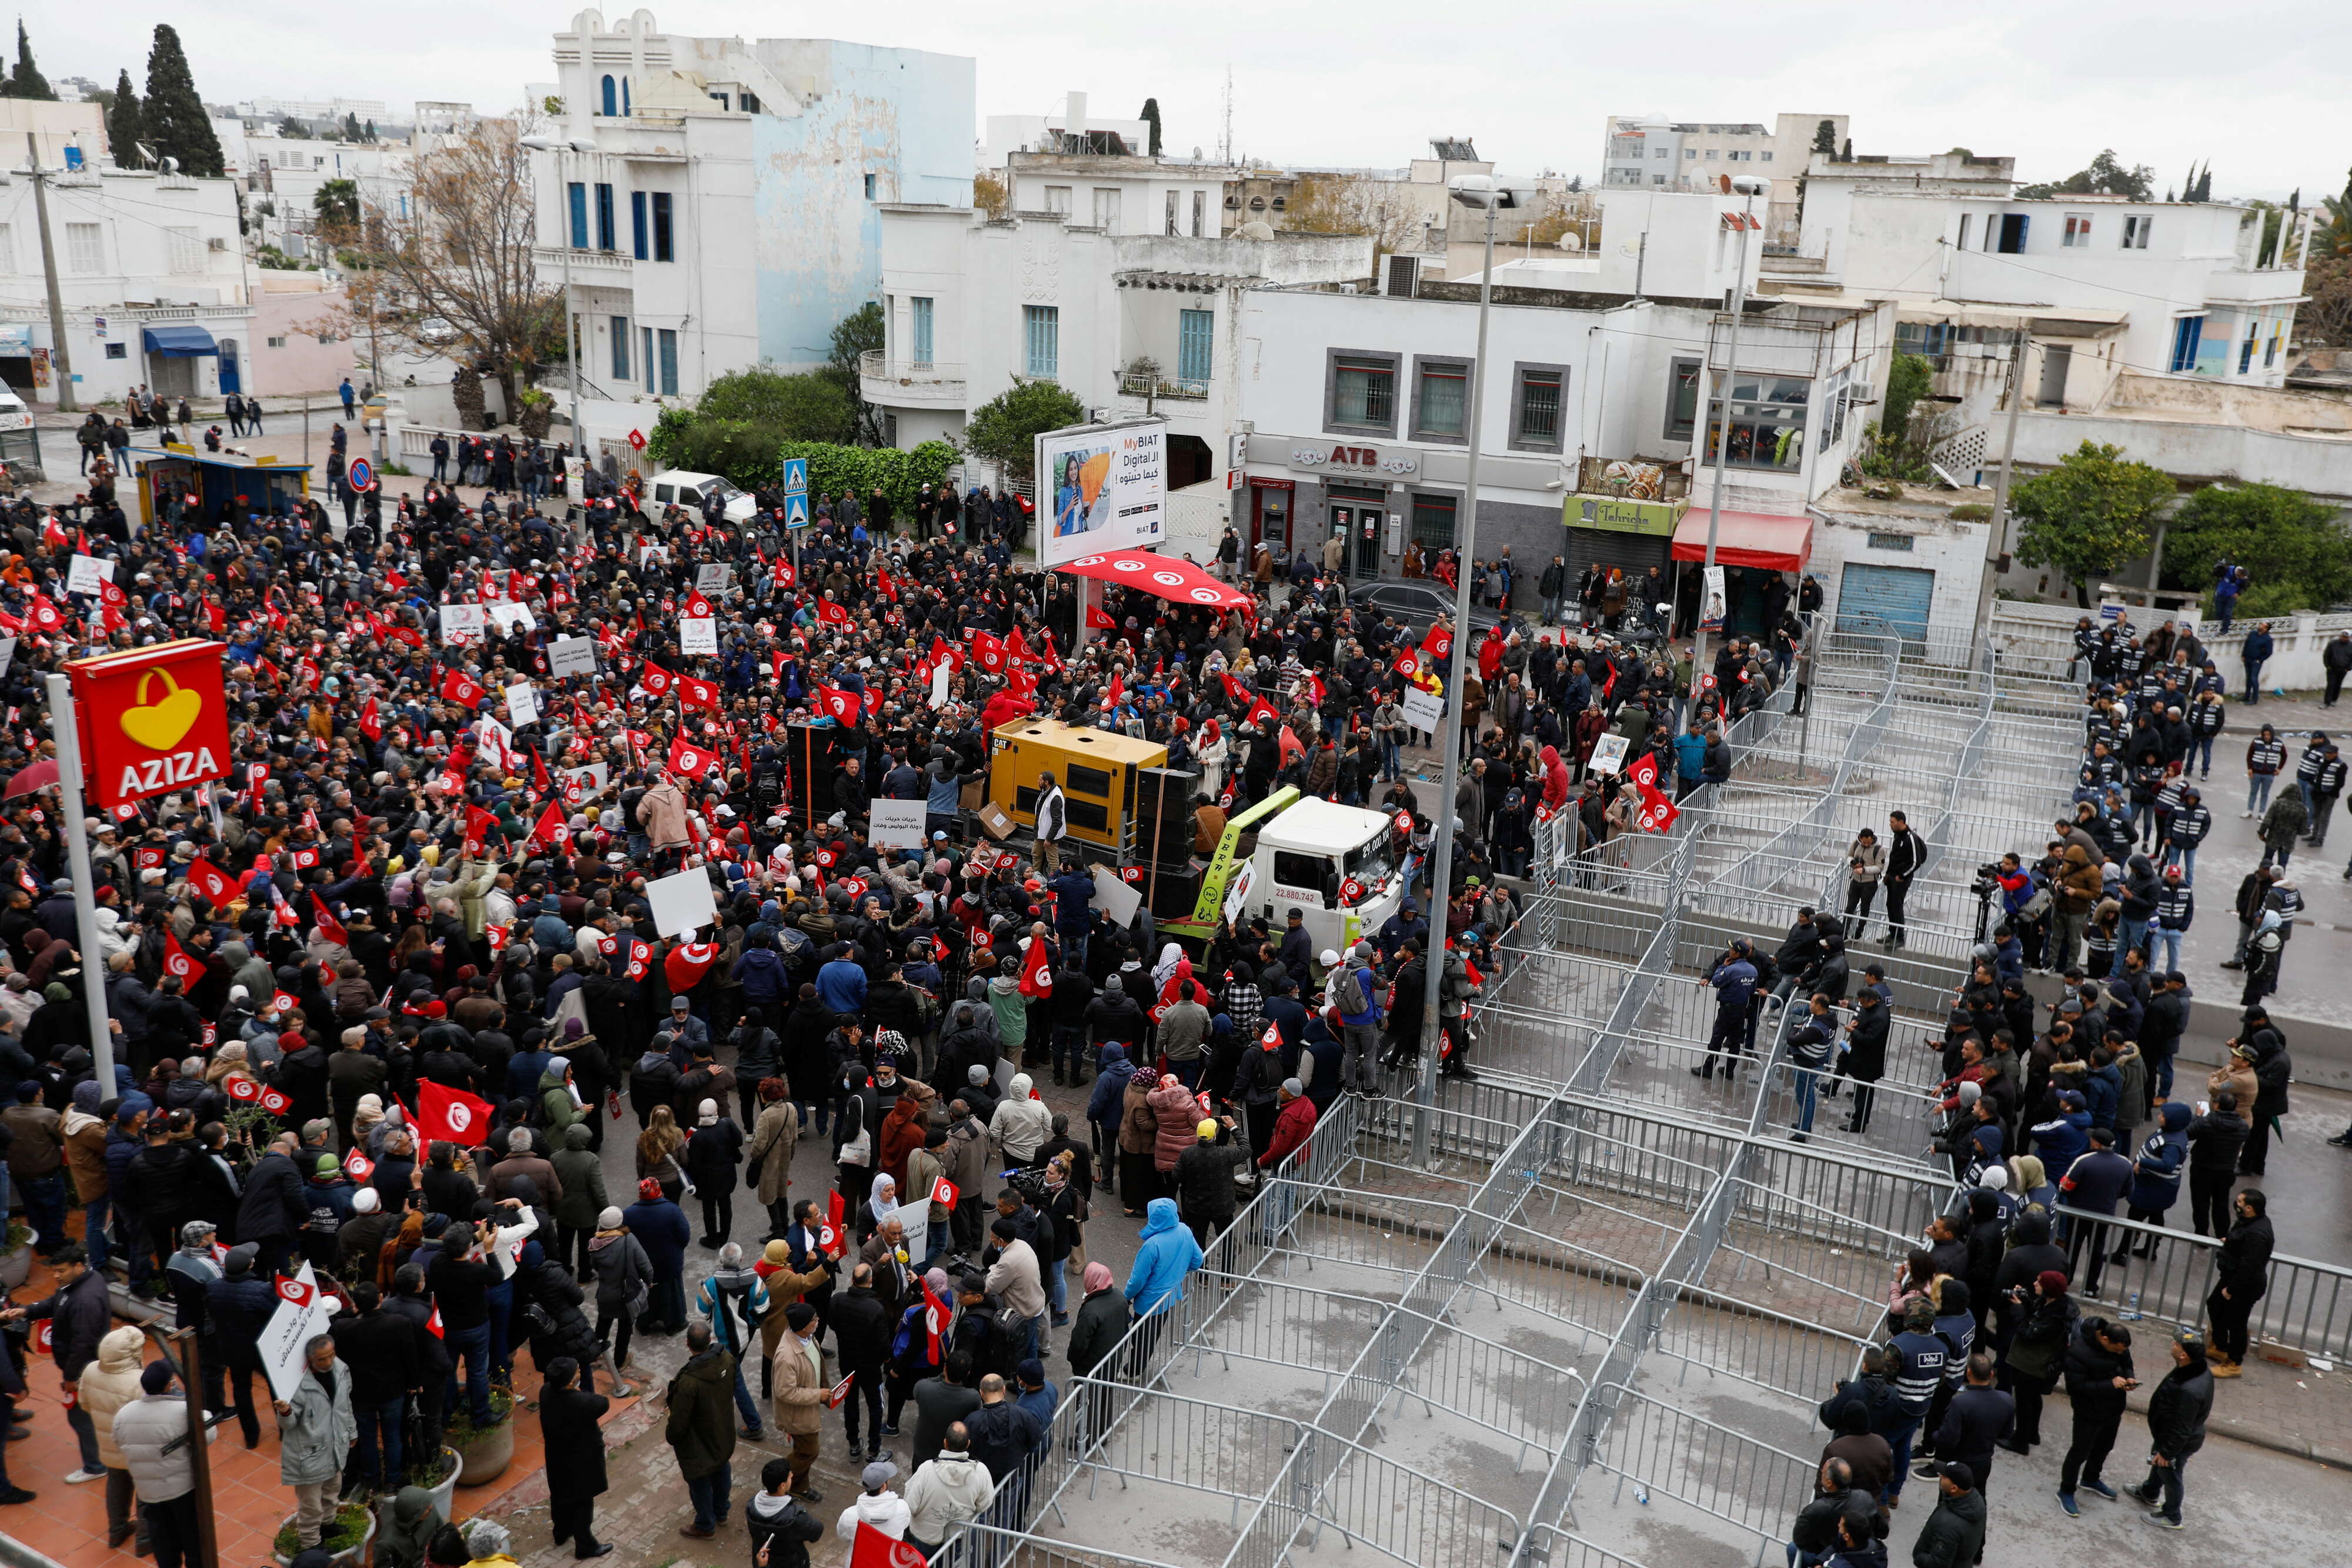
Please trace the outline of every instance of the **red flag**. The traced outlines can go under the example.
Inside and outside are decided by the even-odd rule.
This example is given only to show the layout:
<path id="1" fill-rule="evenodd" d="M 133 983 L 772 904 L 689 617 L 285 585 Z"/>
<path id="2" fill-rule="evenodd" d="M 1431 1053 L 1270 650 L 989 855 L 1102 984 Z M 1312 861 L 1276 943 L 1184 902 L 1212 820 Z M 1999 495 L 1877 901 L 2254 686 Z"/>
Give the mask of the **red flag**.
<path id="1" fill-rule="evenodd" d="M 963 667 L 966 656 L 961 649 L 952 646 L 936 633 L 931 650 L 931 657 L 934 664 L 943 660 L 948 663 L 951 672 L 960 672 Z"/>
<path id="2" fill-rule="evenodd" d="M 1238 706 L 1249 704 L 1253 699 L 1253 695 L 1239 684 L 1229 670 L 1221 670 L 1219 674 L 1229 700 Z"/>
<path id="3" fill-rule="evenodd" d="M 334 943 L 349 946 L 349 932 L 332 915 L 316 890 L 310 895 L 314 915 L 314 921 L 318 930 Z"/>
<path id="4" fill-rule="evenodd" d="M 946 1328 L 952 1319 L 949 1304 L 926 1284 L 924 1288 L 925 1302 L 925 1324 L 929 1343 L 929 1358 L 931 1364 L 942 1365 Z"/>
<path id="5" fill-rule="evenodd" d="M 936 1179 L 934 1186 L 929 1195 L 929 1200 L 952 1208 L 960 1196 L 960 1188 L 944 1175 Z"/>
<path id="6" fill-rule="evenodd" d="M 1006 652 L 1004 643 L 993 635 L 985 632 L 977 632 L 971 640 L 971 654 L 981 665 L 982 669 L 992 674 L 1002 674 L 1006 663 Z"/>
<path id="7" fill-rule="evenodd" d="M 488 810 L 469 804 L 466 809 L 465 849 L 468 855 L 479 854 L 487 842 L 490 831 L 496 824 L 496 816 Z"/>
<path id="8" fill-rule="evenodd" d="M 826 715 L 844 727 L 854 726 L 861 710 L 860 701 L 855 694 L 829 686 L 819 685 L 814 688 L 814 693 Z"/>
<path id="9" fill-rule="evenodd" d="M 1276 711 L 1262 695 L 1255 699 L 1243 721 L 1244 726 L 1254 726 L 1265 720 L 1278 720 L 1279 716 Z"/>
<path id="10" fill-rule="evenodd" d="M 273 1286 L 276 1293 L 281 1300 L 299 1308 L 307 1308 L 317 1296 L 316 1287 L 282 1275 L 273 1277 Z"/>
<path id="11" fill-rule="evenodd" d="M 796 571 L 789 559 L 780 557 L 774 567 L 772 575 L 775 585 L 789 589 L 796 585 Z"/>
<path id="12" fill-rule="evenodd" d="M 531 841 L 551 851 L 560 846 L 566 830 L 565 820 L 558 803 L 551 799 L 530 835 Z"/>
<path id="13" fill-rule="evenodd" d="M 877 566 L 876 573 L 876 587 L 895 603 L 899 600 L 899 591 L 891 580 L 887 571 Z"/>
<path id="14" fill-rule="evenodd" d="M 1020 994 L 1034 998 L 1051 996 L 1053 986 L 1047 941 L 1043 936 L 1029 937 L 1018 987 Z"/>
<path id="15" fill-rule="evenodd" d="M 463 670 L 453 667 L 447 671 L 440 688 L 441 695 L 446 699 L 466 706 L 478 706 L 487 695 L 487 688 Z"/>
<path id="16" fill-rule="evenodd" d="M 681 706 L 686 708 L 701 708 L 716 712 L 719 706 L 720 689 L 718 685 L 681 674 L 677 678 Z"/>
<path id="17" fill-rule="evenodd" d="M 1408 679 L 1413 679 L 1421 674 L 1421 660 L 1414 651 L 1407 651 L 1399 655 L 1392 666 L 1399 674 Z"/>
<path id="18" fill-rule="evenodd" d="M 674 739 L 667 755 L 667 765 L 672 771 L 688 778 L 705 777 L 718 768 L 719 760 L 718 753 L 689 745 L 683 735 Z"/>
<path id="19" fill-rule="evenodd" d="M 816 607 L 819 620 L 824 624 L 847 627 L 853 623 L 846 607 L 828 599 L 819 601 Z"/>
<path id="20" fill-rule="evenodd" d="M 818 1235 L 819 1249 L 837 1258 L 842 1251 L 842 1229 L 845 1209 L 844 1198 L 838 1186 L 828 1189 L 827 1219 L 820 1228 Z"/>
<path id="21" fill-rule="evenodd" d="M 418 1081 L 415 1120 L 417 1130 L 426 1140 L 447 1142 L 467 1149 L 481 1145 L 489 1130 L 495 1109 L 488 1102 L 427 1079 Z"/>
<path id="22" fill-rule="evenodd" d="M 163 968 L 165 974 L 179 977 L 184 986 L 193 986 L 202 972 L 203 966 L 182 946 L 175 936 L 168 928 L 164 931 Z"/>
<path id="23" fill-rule="evenodd" d="M 927 1559 L 919 1548 L 906 1542 L 894 1539 L 860 1519 L 854 1538 L 849 1568 L 926 1568 Z M 845 1393 L 849 1381 L 845 1378 L 840 1391 Z"/>
<path id="24" fill-rule="evenodd" d="M 1090 630 L 1117 630 L 1118 622 L 1105 611 L 1097 606 L 1088 605 L 1086 610 L 1086 623 Z"/>
<path id="25" fill-rule="evenodd" d="M 633 980 L 641 980 L 650 972 L 652 962 L 652 951 L 650 944 L 635 938 L 627 938 L 627 955 L 625 971 L 626 977 Z"/>
<path id="26" fill-rule="evenodd" d="M 682 612 L 681 619 L 705 620 L 713 618 L 713 610 L 698 589 L 691 593 Z"/>
<path id="27" fill-rule="evenodd" d="M 186 880 L 215 906 L 224 906 L 234 898 L 236 884 L 213 862 L 200 858 L 190 862 Z"/>
<path id="28" fill-rule="evenodd" d="M 691 990 L 704 977 L 719 952 L 719 944 L 711 943 L 683 943 L 672 948 L 664 960 L 665 974 L 671 994 L 676 995 Z"/>
<path id="29" fill-rule="evenodd" d="M 209 631 L 216 634 L 225 631 L 226 623 L 225 611 L 222 606 L 208 600 L 202 602 Z"/>
<path id="30" fill-rule="evenodd" d="M 666 695 L 672 685 L 674 677 L 663 667 L 646 659 L 639 674 L 639 680 L 648 694 L 657 698 Z"/>
<path id="31" fill-rule="evenodd" d="M 1420 645 L 1422 651 L 1429 654 L 1433 662 L 1442 663 L 1450 656 L 1453 641 L 1452 633 L 1444 630 L 1437 623 L 1433 623 Z"/>

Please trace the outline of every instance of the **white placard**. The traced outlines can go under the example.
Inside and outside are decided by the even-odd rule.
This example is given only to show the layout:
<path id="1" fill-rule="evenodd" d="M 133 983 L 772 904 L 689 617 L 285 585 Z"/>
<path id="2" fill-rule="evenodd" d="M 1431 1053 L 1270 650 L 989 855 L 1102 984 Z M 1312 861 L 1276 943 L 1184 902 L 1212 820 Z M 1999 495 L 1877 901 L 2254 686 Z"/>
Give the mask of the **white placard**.
<path id="1" fill-rule="evenodd" d="M 13 662 L 18 641 L 17 637 L 12 635 L 0 638 L 0 677 L 5 677 Z"/>
<path id="2" fill-rule="evenodd" d="M 1223 911 L 1227 923 L 1237 921 L 1255 883 L 1255 860 L 1241 862 L 1234 867 L 1227 894 L 1223 902 Z"/>
<path id="3" fill-rule="evenodd" d="M 1409 683 L 1403 693 L 1401 706 L 1407 723 L 1412 728 L 1434 734 L 1439 730 L 1444 719 L 1444 704 L 1441 695 Z"/>
<path id="4" fill-rule="evenodd" d="M 442 639 L 447 644 L 461 645 L 483 635 L 488 624 L 488 610 L 478 604 L 453 604 L 439 606 L 439 618 Z"/>
<path id="5" fill-rule="evenodd" d="M 1103 910 L 1114 925 L 1123 929 L 1130 925 L 1141 905 L 1141 895 L 1138 889 L 1128 884 L 1114 868 L 1097 863 L 1092 869 L 1096 890 L 1088 907 Z"/>
<path id="6" fill-rule="evenodd" d="M 580 676 L 593 677 L 597 672 L 595 643 L 592 638 L 583 636 L 559 639 L 548 645 L 547 653 L 551 674 L 559 677 Z"/>
<path id="7" fill-rule="evenodd" d="M 535 722 L 541 715 L 535 688 L 528 681 L 509 685 L 504 689 L 510 724 L 519 727 Z"/>
<path id="8" fill-rule="evenodd" d="M 704 563 L 697 567 L 695 588 L 707 596 L 724 594 L 731 590 L 731 569 L 724 563 Z"/>
<path id="9" fill-rule="evenodd" d="M 950 664 L 943 660 L 933 668 L 928 704 L 935 712 L 946 706 L 949 700 L 949 685 L 951 674 Z"/>
<path id="10" fill-rule="evenodd" d="M 272 1316 L 259 1336 L 257 1353 L 276 1398 L 291 1402 L 306 1368 L 306 1347 L 314 1337 L 326 1332 L 330 1317 L 326 1296 L 317 1290 L 314 1270 L 307 1260 L 294 1278 L 297 1284 L 309 1287 L 312 1292 L 307 1308 L 278 1297 Z"/>
<path id="11" fill-rule="evenodd" d="M 921 849 L 926 841 L 927 803 L 921 800 L 908 800 L 878 799 L 870 803 L 868 842 L 876 849 Z"/>
<path id="12" fill-rule="evenodd" d="M 103 585 L 112 581 L 114 563 L 110 559 L 98 558 L 84 554 L 77 554 L 70 558 L 67 588 L 68 593 L 99 593 Z"/>
<path id="13" fill-rule="evenodd" d="M 678 622 L 680 651 L 688 654 L 716 655 L 719 652 L 714 618 L 682 619 Z"/>
<path id="14" fill-rule="evenodd" d="M 1588 767 L 1588 771 L 1602 774 L 1615 774 L 1622 769 L 1629 747 L 1628 737 L 1616 734 L 1604 734 L 1597 738 Z"/>
<path id="15" fill-rule="evenodd" d="M 537 630 L 537 623 L 530 609 L 524 604 L 510 601 L 499 602 L 488 606 L 489 616 L 499 627 L 502 632 L 511 632 L 518 627 L 525 631 Z"/>
<path id="16" fill-rule="evenodd" d="M 707 871 L 697 867 L 647 883 L 646 892 L 658 936 L 665 937 L 688 935 L 717 921 L 717 905 Z"/>

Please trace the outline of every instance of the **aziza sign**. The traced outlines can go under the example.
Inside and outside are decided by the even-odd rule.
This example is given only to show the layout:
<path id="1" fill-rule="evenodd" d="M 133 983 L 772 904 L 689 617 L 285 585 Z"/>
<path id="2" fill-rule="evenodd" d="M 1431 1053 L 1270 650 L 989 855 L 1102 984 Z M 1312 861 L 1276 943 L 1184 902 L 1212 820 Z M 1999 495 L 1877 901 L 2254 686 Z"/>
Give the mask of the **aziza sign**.
<path id="1" fill-rule="evenodd" d="M 1289 455 L 1289 465 L 1295 468 L 1366 476 L 1415 476 L 1419 472 L 1419 455 L 1413 449 L 1314 442 L 1294 442 Z"/>

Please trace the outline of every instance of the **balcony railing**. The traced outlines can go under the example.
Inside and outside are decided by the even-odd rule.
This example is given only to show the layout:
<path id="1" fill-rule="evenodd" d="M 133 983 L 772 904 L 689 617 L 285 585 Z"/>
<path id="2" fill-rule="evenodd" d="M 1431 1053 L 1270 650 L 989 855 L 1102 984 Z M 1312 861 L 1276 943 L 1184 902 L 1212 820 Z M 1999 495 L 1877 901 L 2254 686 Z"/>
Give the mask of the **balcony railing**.
<path id="1" fill-rule="evenodd" d="M 860 373 L 862 377 L 905 385 L 930 385 L 962 382 L 966 379 L 964 367 L 959 363 L 929 360 L 891 359 L 882 352 L 868 350 L 860 355 Z"/>
<path id="2" fill-rule="evenodd" d="M 1150 374 L 1126 373 L 1121 376 L 1118 390 L 1122 395 L 1159 399 L 1205 400 L 1209 395 L 1209 382 L 1205 380 L 1169 380 Z"/>

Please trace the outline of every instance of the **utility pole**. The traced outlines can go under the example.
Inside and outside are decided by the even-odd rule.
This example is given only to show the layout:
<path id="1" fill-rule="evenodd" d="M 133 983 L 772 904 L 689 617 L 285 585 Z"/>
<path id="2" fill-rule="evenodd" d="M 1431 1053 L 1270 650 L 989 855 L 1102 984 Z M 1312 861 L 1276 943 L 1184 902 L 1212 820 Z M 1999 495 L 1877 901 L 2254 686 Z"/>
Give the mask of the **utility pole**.
<path id="1" fill-rule="evenodd" d="M 1485 253 L 1470 391 L 1467 465 L 1462 528 L 1456 542 L 1454 627 L 1442 734 L 1440 793 L 1433 813 L 1436 828 L 1430 858 L 1429 932 L 1425 946 L 1421 1051 L 1415 1085 L 1410 1158 L 1423 1166 L 1430 1159 L 1437 1067 L 1443 1041 L 1441 1004 L 1444 972 L 1456 794 L 1460 774 L 1465 689 L 1471 654 L 1471 593 L 1477 515 L 1484 385 L 1487 373 L 1488 332 L 1497 205 L 1505 199 L 1503 189 L 1490 179 L 1486 185 Z"/>
<path id="2" fill-rule="evenodd" d="M 2008 404 L 2000 464 L 1997 476 L 1988 541 L 1988 555 L 1981 578 L 1975 621 L 1979 636 L 1983 640 L 1976 653 L 1990 641 L 1990 617 L 1996 580 L 2006 548 L 2009 499 L 2024 365 L 2029 341 L 2024 328 L 2015 329 L 2007 392 Z"/>
<path id="3" fill-rule="evenodd" d="M 1711 573 L 1716 564 L 1719 522 L 1727 477 L 1732 398 L 1745 302 L 1745 265 L 1754 189 L 1742 191 L 1746 197 L 1734 283 L 1730 291 L 1731 319 L 1727 364 L 1717 383 L 1719 414 L 1717 423 L 1716 475 L 1711 495 L 1704 567 Z M 1706 614 L 1708 579 L 1703 578 L 1700 591 L 1700 613 L 1695 633 L 1691 700 L 1696 714 L 1703 679 L 1707 674 Z"/>
<path id="4" fill-rule="evenodd" d="M 75 396 L 58 275 L 46 193 L 47 172 L 41 166 L 37 137 L 29 130 L 26 136 L 30 176 L 35 189 L 37 214 L 52 339 L 51 361 L 58 411 L 65 413 L 79 412 Z"/>

